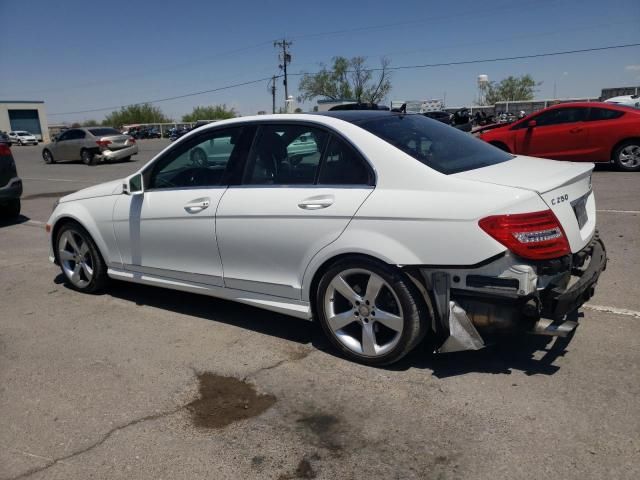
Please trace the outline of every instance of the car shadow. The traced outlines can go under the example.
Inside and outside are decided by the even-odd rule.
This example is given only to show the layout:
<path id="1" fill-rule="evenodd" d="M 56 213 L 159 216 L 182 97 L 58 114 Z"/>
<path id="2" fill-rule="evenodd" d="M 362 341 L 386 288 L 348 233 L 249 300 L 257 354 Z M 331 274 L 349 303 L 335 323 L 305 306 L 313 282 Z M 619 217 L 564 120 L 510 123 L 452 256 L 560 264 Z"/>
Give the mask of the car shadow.
<path id="1" fill-rule="evenodd" d="M 22 224 L 25 223 L 30 220 L 30 218 L 24 215 L 19 215 L 18 217 L 10 218 L 4 218 L 0 217 L 0 228 L 9 226 Z"/>
<path id="2" fill-rule="evenodd" d="M 190 293 L 119 281 L 112 281 L 105 294 L 138 306 L 147 306 L 235 326 L 267 335 L 302 344 L 311 344 L 314 348 L 334 357 L 342 358 L 326 338 L 317 322 L 310 322 L 231 301 Z M 450 353 L 434 353 L 433 345 L 428 341 L 424 341 L 402 360 L 392 365 L 378 368 L 390 371 L 403 371 L 411 369 L 431 370 L 435 377 L 444 378 L 472 373 L 480 373 L 510 375 L 514 370 L 530 375 L 552 375 L 560 369 L 553 362 L 566 354 L 568 345 L 573 337 L 573 333 L 564 338 L 528 335 L 487 347 L 481 350 Z M 56 284 L 66 284 L 62 272 L 54 280 Z"/>
<path id="3" fill-rule="evenodd" d="M 613 162 L 608 162 L 610 163 L 595 163 L 594 171 L 620 171 L 617 167 Z"/>

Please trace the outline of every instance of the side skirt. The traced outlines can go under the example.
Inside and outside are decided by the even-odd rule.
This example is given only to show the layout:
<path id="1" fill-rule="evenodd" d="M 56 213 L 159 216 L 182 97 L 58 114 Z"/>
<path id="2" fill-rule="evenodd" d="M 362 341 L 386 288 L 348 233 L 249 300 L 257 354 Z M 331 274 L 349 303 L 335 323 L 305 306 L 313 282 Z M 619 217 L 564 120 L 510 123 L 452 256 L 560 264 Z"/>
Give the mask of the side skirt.
<path id="1" fill-rule="evenodd" d="M 137 283 L 210 296 L 242 303 L 283 314 L 306 320 L 313 320 L 309 303 L 262 294 L 192 282 L 142 273 L 127 271 L 115 268 L 109 267 L 107 273 L 111 278 L 128 282 Z"/>

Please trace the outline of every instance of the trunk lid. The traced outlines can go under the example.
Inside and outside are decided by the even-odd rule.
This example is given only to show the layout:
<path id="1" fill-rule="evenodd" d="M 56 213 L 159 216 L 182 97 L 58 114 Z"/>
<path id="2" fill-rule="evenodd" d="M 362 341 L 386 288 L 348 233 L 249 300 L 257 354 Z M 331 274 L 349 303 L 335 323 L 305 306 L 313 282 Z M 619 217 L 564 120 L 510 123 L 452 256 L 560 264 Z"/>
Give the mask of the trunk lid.
<path id="1" fill-rule="evenodd" d="M 107 136 L 103 136 L 98 139 L 102 141 L 108 141 L 112 142 L 106 147 L 110 150 L 117 150 L 131 146 L 133 143 L 129 141 L 131 137 L 127 135 L 111 135 Z"/>
<path id="2" fill-rule="evenodd" d="M 482 168 L 459 173 L 452 176 L 464 179 L 524 189 L 536 192 L 554 213 L 560 222 L 567 236 L 572 252 L 577 252 L 587 245 L 595 232 L 596 214 L 595 201 L 591 186 L 591 175 L 594 165 L 590 163 L 573 163 L 522 156 L 516 156 L 513 160 Z"/>

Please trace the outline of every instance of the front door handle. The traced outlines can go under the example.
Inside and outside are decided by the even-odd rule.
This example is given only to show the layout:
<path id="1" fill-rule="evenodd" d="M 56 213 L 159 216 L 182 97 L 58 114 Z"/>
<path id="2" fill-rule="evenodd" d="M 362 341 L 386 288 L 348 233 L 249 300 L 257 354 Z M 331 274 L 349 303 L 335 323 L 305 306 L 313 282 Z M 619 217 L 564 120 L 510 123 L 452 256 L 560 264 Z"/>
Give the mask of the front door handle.
<path id="1" fill-rule="evenodd" d="M 329 207 L 334 203 L 334 199 L 331 195 L 331 197 L 321 197 L 311 198 L 304 200 L 298 204 L 298 207 L 305 210 L 317 210 Z"/>
<path id="2" fill-rule="evenodd" d="M 184 208 L 188 213 L 196 213 L 200 212 L 204 210 L 210 206 L 210 198 L 200 198 L 192 201 L 185 205 Z"/>
<path id="3" fill-rule="evenodd" d="M 570 133 L 580 133 L 583 129 L 584 128 L 576 127 L 578 128 L 574 128 L 570 129 Z"/>

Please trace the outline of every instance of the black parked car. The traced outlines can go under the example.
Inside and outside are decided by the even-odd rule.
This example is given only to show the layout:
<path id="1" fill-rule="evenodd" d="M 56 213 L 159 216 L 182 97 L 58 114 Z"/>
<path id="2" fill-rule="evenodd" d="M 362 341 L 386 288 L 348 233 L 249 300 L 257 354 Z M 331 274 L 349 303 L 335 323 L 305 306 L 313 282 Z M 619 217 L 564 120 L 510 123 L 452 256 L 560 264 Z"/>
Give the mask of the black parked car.
<path id="1" fill-rule="evenodd" d="M 23 190 L 22 181 L 18 176 L 14 159 L 9 145 L 0 142 L 0 215 L 4 217 L 9 217 L 11 218 L 19 216 L 21 207 L 20 198 Z"/>
<path id="2" fill-rule="evenodd" d="M 453 115 L 451 113 L 443 111 L 429 111 L 422 114 L 427 117 L 428 117 L 446 124 L 449 125 L 451 124 Z"/>

